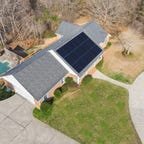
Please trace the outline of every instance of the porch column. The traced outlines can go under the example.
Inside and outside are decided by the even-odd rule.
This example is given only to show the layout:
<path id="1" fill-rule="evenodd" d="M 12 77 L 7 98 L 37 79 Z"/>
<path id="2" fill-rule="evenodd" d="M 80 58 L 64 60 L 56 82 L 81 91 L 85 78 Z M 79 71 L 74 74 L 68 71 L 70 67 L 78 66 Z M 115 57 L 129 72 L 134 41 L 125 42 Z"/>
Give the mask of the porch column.
<path id="1" fill-rule="evenodd" d="M 80 82 L 80 79 L 77 75 L 77 83 L 79 86 Z"/>

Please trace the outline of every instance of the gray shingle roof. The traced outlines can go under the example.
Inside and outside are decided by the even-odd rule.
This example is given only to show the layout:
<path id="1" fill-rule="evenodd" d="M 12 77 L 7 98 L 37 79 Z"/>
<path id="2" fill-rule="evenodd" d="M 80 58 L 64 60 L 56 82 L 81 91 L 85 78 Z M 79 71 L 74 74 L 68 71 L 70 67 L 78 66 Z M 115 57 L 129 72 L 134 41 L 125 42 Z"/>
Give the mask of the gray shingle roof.
<path id="1" fill-rule="evenodd" d="M 42 51 L 34 56 L 30 59 L 17 66 L 17 67 L 13 69 L 7 73 L 5 74 L 12 74 L 25 88 L 36 100 L 40 100 L 55 84 L 65 76 L 68 72 L 52 55 L 48 52 L 44 52 Z"/>
<path id="2" fill-rule="evenodd" d="M 73 38 L 82 32 L 83 32 L 94 41 L 98 46 L 100 42 L 103 42 L 108 34 L 97 24 L 93 22 L 91 22 L 83 26 L 80 26 L 66 22 L 62 22 L 56 33 L 63 35 L 63 37 L 59 40 L 51 45 L 46 49 L 43 50 L 39 52 L 29 59 L 25 61 L 16 67 L 6 73 L 5 75 L 13 75 L 33 96 L 36 100 L 40 100 L 57 82 L 65 76 L 68 72 L 48 51 L 48 50 L 52 49 L 55 51 Z M 67 65 L 68 65 L 81 77 L 99 56 L 97 56 L 92 62 L 88 64 L 80 74 L 77 73 L 68 63 L 64 61 Z"/>
<path id="3" fill-rule="evenodd" d="M 89 23 L 83 27 L 83 31 L 97 44 L 99 45 L 100 43 L 105 41 L 105 37 L 106 38 L 108 34 L 100 25 L 95 22 L 91 22 Z"/>
<path id="4" fill-rule="evenodd" d="M 76 33 L 80 30 L 82 29 L 82 27 L 78 25 L 74 24 L 64 21 L 63 21 L 58 28 L 56 32 L 57 33 L 61 35 L 66 37 L 70 37 L 72 35 Z"/>
<path id="5" fill-rule="evenodd" d="M 75 25 L 67 22 L 62 22 L 60 26 L 56 32 L 60 34 L 64 36 L 58 41 L 50 46 L 49 48 L 55 50 L 55 51 L 71 40 L 71 39 L 75 37 L 81 33 L 83 32 L 94 42 L 99 46 L 100 43 L 105 41 L 106 36 L 107 38 L 108 33 L 104 30 L 103 30 L 101 26 L 94 22 L 90 22 L 82 26 Z M 67 65 L 69 65 L 70 68 L 80 77 L 84 76 L 83 75 L 89 68 L 99 57 L 101 54 L 102 56 L 103 51 L 102 49 L 102 52 L 93 60 L 79 73 L 77 73 L 75 69 L 70 65 L 60 56 Z"/>
<path id="6" fill-rule="evenodd" d="M 66 65 L 68 65 L 73 71 L 74 72 L 80 77 L 82 77 L 85 73 L 91 66 L 103 53 L 103 49 L 102 48 L 102 52 L 93 59 L 79 74 L 65 59 L 57 53 L 57 50 L 63 46 L 65 44 L 71 40 L 73 40 L 71 39 L 77 36 L 82 32 L 84 31 L 79 31 L 78 33 L 70 37 L 72 38 L 68 39 L 67 39 L 63 37 L 64 38 L 60 39 L 59 44 L 56 43 L 56 46 L 54 43 L 54 46 L 53 44 L 51 48 L 56 52 Z M 89 38 L 91 37 L 89 36 L 84 32 Z M 92 38 L 91 40 L 94 42 L 95 42 Z"/>
<path id="7" fill-rule="evenodd" d="M 65 21 L 61 23 L 57 31 L 55 32 L 61 35 L 63 35 L 64 38 L 62 39 L 71 38 L 73 35 L 77 35 L 82 32 L 86 32 L 84 33 L 87 34 L 95 43 L 99 45 L 102 41 L 103 42 L 108 34 L 100 25 L 95 22 L 90 22 L 82 26 L 76 25 L 77 24 L 72 24 L 68 22 L 65 22 Z"/>

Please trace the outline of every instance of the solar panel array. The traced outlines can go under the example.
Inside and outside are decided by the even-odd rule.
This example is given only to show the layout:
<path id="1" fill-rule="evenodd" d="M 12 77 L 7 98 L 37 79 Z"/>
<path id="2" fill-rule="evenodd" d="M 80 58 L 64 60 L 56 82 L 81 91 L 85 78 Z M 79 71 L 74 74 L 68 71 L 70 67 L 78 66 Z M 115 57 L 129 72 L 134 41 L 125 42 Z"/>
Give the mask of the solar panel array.
<path id="1" fill-rule="evenodd" d="M 66 61 L 79 73 L 96 57 L 102 52 L 102 49 L 97 46 L 86 34 L 82 32 L 83 33 L 81 33 L 70 41 L 57 50 L 58 54 Z"/>

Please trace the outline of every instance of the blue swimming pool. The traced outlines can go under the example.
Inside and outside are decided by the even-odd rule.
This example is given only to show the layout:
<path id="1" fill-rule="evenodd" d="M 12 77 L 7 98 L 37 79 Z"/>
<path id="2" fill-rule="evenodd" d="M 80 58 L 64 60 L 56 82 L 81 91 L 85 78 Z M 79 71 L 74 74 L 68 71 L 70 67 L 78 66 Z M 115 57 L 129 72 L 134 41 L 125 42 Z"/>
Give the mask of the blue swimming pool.
<path id="1" fill-rule="evenodd" d="M 0 62 L 0 75 L 6 72 L 11 68 L 9 63 L 7 62 Z"/>

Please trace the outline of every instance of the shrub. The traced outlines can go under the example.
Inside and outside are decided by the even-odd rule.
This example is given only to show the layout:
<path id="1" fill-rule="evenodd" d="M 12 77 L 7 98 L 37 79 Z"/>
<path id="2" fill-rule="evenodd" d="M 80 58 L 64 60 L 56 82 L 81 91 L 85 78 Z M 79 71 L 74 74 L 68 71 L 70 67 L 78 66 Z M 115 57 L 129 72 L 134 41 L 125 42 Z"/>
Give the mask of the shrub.
<path id="1" fill-rule="evenodd" d="M 61 88 L 61 92 L 64 93 L 68 91 L 68 86 L 66 82 Z"/>
<path id="2" fill-rule="evenodd" d="M 7 86 L 3 86 L 1 87 L 0 85 L 0 101 L 4 100 L 14 95 L 14 92 L 6 87 Z"/>
<path id="3" fill-rule="evenodd" d="M 96 66 L 97 69 L 101 70 L 103 66 L 104 60 L 104 58 L 102 58 L 102 59 Z"/>
<path id="4" fill-rule="evenodd" d="M 68 77 L 65 79 L 65 83 L 66 83 L 68 87 L 77 87 L 77 83 L 74 81 L 72 77 Z"/>
<path id="5" fill-rule="evenodd" d="M 54 100 L 55 100 L 54 97 L 45 97 L 45 101 L 50 104 L 53 104 Z"/>
<path id="6" fill-rule="evenodd" d="M 74 81 L 72 77 L 67 77 L 65 80 L 66 84 L 69 84 L 67 85 L 74 83 Z"/>
<path id="7" fill-rule="evenodd" d="M 46 31 L 42 34 L 42 38 L 52 38 L 56 36 L 54 32 L 48 30 Z"/>
<path id="8" fill-rule="evenodd" d="M 83 78 L 82 83 L 83 84 L 87 84 L 93 79 L 91 75 L 87 75 Z"/>
<path id="9" fill-rule="evenodd" d="M 113 73 L 112 75 L 111 73 L 111 78 L 112 78 L 119 81 L 126 83 L 131 83 L 131 81 L 128 76 L 126 76 L 122 73 Z"/>
<path id="10" fill-rule="evenodd" d="M 50 113 L 52 109 L 52 105 L 48 103 L 46 101 L 42 102 L 42 103 L 40 107 L 40 110 L 44 113 L 49 114 Z"/>
<path id="11" fill-rule="evenodd" d="M 55 97 L 60 98 L 62 95 L 62 91 L 60 87 L 58 88 L 54 91 L 54 93 Z"/>
<path id="12" fill-rule="evenodd" d="M 113 44 L 110 42 L 108 42 L 105 48 L 107 49 L 108 48 Z"/>

